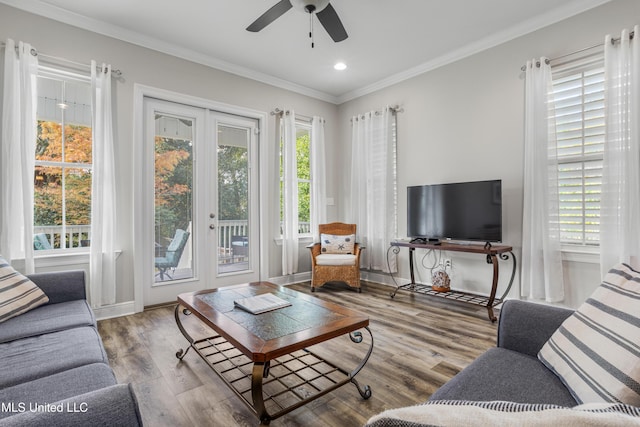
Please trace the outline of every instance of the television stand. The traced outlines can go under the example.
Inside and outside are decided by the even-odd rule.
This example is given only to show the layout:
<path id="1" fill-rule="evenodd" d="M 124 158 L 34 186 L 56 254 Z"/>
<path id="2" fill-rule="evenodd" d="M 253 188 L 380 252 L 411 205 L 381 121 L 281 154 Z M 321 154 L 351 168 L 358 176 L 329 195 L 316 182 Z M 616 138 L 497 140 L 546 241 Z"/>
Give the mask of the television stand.
<path id="1" fill-rule="evenodd" d="M 395 254 L 399 253 L 401 247 L 409 247 L 409 262 L 411 283 L 395 287 L 389 297 L 394 298 L 399 288 L 422 294 L 469 303 L 486 307 L 489 319 L 494 323 L 497 319 L 492 308 L 502 303 L 509 292 L 514 281 L 517 262 L 511 246 L 484 244 L 462 244 L 449 242 L 427 243 L 393 241 L 390 248 Z M 458 291 L 438 292 L 433 290 L 431 286 L 415 283 L 414 266 L 415 249 L 426 249 L 480 254 L 486 256 L 486 262 L 493 265 L 493 276 L 490 294 L 486 296 Z M 499 275 L 498 259 L 507 260 L 511 257 L 513 261 L 513 266 L 509 283 L 505 291 L 500 297 L 496 298 Z"/>
<path id="2" fill-rule="evenodd" d="M 416 238 L 412 239 L 409 243 L 414 244 L 423 244 L 440 245 L 441 241 L 439 239 L 435 239 L 423 238 L 419 237 L 421 238 Z"/>

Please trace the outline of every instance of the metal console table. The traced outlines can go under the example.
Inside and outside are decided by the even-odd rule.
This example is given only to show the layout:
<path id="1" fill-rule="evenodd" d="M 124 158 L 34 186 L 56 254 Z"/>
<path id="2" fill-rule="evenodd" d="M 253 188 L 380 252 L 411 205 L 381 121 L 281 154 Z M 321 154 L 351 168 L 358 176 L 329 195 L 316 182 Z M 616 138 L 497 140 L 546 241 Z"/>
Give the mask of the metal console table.
<path id="1" fill-rule="evenodd" d="M 406 289 L 417 293 L 465 302 L 486 307 L 490 321 L 495 322 L 498 318 L 494 315 L 493 308 L 501 303 L 509 292 L 514 281 L 517 261 L 511 246 L 484 244 L 462 244 L 449 242 L 431 243 L 420 243 L 397 241 L 393 241 L 390 248 L 395 254 L 399 253 L 401 247 L 409 247 L 410 283 L 396 287 L 390 295 L 393 299 L 399 289 Z M 440 292 L 434 291 L 431 286 L 416 283 L 414 273 L 414 258 L 416 249 L 425 249 L 472 253 L 486 255 L 486 262 L 493 265 L 493 276 L 491 290 L 488 297 L 476 294 L 458 291 Z M 496 298 L 499 273 L 498 259 L 507 260 L 511 257 L 513 261 L 513 266 L 509 283 L 505 291 L 500 297 Z"/>

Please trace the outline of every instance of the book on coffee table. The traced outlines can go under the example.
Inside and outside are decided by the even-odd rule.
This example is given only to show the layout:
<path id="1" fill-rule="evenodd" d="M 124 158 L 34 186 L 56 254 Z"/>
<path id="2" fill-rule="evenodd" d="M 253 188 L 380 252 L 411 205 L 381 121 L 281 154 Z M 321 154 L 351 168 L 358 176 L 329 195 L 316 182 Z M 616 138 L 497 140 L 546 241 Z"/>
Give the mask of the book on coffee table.
<path id="1" fill-rule="evenodd" d="M 282 299 L 271 293 L 267 293 L 240 299 L 234 301 L 234 305 L 253 314 L 258 314 L 293 305 L 289 301 Z"/>

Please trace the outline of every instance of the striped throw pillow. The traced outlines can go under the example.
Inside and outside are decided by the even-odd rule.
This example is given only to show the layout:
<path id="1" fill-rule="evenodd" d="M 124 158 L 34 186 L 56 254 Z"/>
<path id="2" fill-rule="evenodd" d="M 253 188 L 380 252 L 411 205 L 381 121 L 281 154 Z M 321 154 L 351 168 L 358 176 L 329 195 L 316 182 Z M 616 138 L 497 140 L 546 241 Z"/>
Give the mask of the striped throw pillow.
<path id="1" fill-rule="evenodd" d="M 12 318 L 48 302 L 48 298 L 40 288 L 29 279 L 13 269 L 6 260 L 0 257 L 0 323 Z"/>
<path id="2" fill-rule="evenodd" d="M 608 402 L 640 406 L 640 273 L 625 264 L 619 264 L 609 271 L 601 284 L 589 299 L 582 304 L 576 312 L 566 319 L 538 353 L 538 358 L 563 381 L 578 403 Z"/>

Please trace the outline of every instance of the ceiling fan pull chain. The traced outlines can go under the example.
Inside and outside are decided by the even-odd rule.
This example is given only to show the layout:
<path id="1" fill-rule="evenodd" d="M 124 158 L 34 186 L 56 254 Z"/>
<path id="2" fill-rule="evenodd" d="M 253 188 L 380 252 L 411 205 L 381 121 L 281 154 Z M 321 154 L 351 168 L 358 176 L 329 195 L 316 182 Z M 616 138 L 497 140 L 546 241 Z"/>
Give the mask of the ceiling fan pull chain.
<path id="1" fill-rule="evenodd" d="M 313 13 L 309 13 L 310 19 L 310 29 L 309 36 L 311 39 L 311 47 L 314 48 L 313 28 Z"/>

